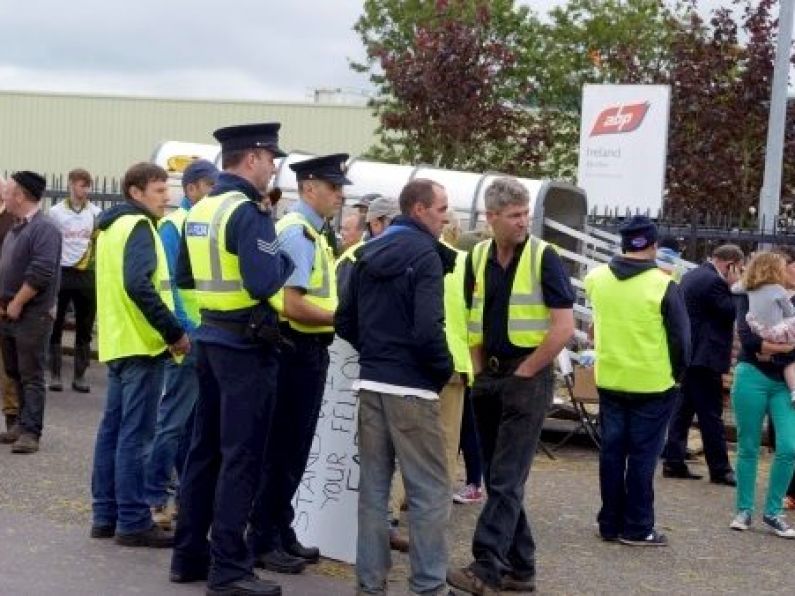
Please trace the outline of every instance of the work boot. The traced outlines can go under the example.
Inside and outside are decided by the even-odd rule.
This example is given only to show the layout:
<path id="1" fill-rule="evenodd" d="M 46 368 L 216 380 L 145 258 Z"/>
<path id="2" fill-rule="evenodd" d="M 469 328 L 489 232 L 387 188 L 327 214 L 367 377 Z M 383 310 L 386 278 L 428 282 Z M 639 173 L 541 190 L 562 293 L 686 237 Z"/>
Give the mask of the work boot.
<path id="1" fill-rule="evenodd" d="M 172 530 L 173 513 L 171 508 L 167 505 L 157 506 L 151 507 L 152 518 L 155 524 L 165 530 L 170 531 Z"/>
<path id="2" fill-rule="evenodd" d="M 249 575 L 234 581 L 219 585 L 208 585 L 205 594 L 209 596 L 281 596 L 282 592 L 280 586 L 273 581 L 262 579 L 253 574 Z"/>
<path id="3" fill-rule="evenodd" d="M 146 530 L 129 534 L 120 534 L 116 533 L 115 540 L 116 544 L 123 546 L 134 547 L 167 548 L 172 548 L 174 541 L 174 533 L 166 531 L 156 525 L 154 525 Z"/>
<path id="4" fill-rule="evenodd" d="M 8 414 L 10 415 L 5 415 L 6 431 L 10 430 L 16 425 L 18 420 L 18 416 L 14 414 Z"/>
<path id="5" fill-rule="evenodd" d="M 282 549 L 278 548 L 262 554 L 255 558 L 255 566 L 277 573 L 290 574 L 298 574 L 304 571 L 307 561 L 289 554 Z"/>
<path id="6" fill-rule="evenodd" d="M 320 552 L 318 547 L 307 547 L 303 545 L 296 539 L 292 544 L 285 546 L 284 550 L 289 554 L 293 556 L 304 560 L 308 563 L 313 564 L 319 562 L 320 556 Z"/>
<path id="7" fill-rule="evenodd" d="M 31 454 L 37 452 L 39 449 L 39 438 L 34 434 L 22 431 L 18 439 L 13 444 L 11 448 L 11 452 L 17 454 Z"/>
<path id="8" fill-rule="evenodd" d="M 22 433 L 22 429 L 18 423 L 15 423 L 10 429 L 3 433 L 0 433 L 0 444 L 12 444 L 16 442 L 19 438 Z"/>
<path id="9" fill-rule="evenodd" d="M 61 379 L 62 358 L 61 345 L 49 345 L 49 355 L 48 360 L 50 372 L 50 383 L 48 387 L 50 391 L 59 392 L 63 391 L 63 387 Z"/>
<path id="10" fill-rule="evenodd" d="M 90 345 L 80 345 L 75 347 L 74 360 L 74 376 L 72 384 L 73 390 L 83 393 L 90 393 L 90 386 L 85 379 L 85 374 L 90 362 Z"/>

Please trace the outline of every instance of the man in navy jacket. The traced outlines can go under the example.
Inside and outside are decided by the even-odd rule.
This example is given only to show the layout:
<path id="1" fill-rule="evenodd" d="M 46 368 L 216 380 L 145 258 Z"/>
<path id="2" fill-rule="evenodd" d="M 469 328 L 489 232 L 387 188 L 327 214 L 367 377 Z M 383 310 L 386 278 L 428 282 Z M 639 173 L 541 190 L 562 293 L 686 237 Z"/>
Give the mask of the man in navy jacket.
<path id="1" fill-rule="evenodd" d="M 711 482 L 732 486 L 737 483 L 728 458 L 724 426 L 722 418 L 723 404 L 722 374 L 729 370 L 733 340 L 735 309 L 730 288 L 739 278 L 739 270 L 744 258 L 742 250 L 734 245 L 724 245 L 714 249 L 711 259 L 683 276 L 680 284 L 690 319 L 692 344 L 692 360 L 683 377 L 680 400 L 671 419 L 664 455 L 663 476 L 670 478 L 700 479 L 700 475 L 691 472 L 685 462 L 687 436 L 695 414 L 698 420 Z"/>
<path id="2" fill-rule="evenodd" d="M 360 591 L 376 593 L 385 589 L 390 563 L 390 547 L 386 517 L 390 485 L 397 457 L 404 477 L 411 516 L 410 529 L 412 544 L 410 587 L 413 593 L 436 594 L 446 587 L 447 548 L 445 538 L 451 492 L 446 471 L 444 442 L 439 416 L 439 393 L 454 371 L 444 332 L 443 276 L 454 267 L 455 253 L 437 241 L 446 220 L 447 196 L 443 187 L 427 179 L 416 179 L 405 186 L 399 198 L 401 214 L 382 235 L 364 245 L 351 277 L 349 290 L 343 297 L 335 318 L 336 332 L 354 346 L 360 355 L 359 404 L 359 444 L 360 466 L 359 523 L 357 550 L 357 578 Z"/>

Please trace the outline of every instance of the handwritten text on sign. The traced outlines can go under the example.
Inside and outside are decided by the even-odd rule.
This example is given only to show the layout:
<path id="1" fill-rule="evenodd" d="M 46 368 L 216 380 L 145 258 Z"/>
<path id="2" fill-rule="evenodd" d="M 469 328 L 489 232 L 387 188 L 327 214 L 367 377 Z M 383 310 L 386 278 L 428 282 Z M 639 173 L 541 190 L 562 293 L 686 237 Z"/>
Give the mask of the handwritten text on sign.
<path id="1" fill-rule="evenodd" d="M 304 544 L 318 546 L 324 556 L 351 563 L 355 562 L 357 531 L 357 510 L 359 479 L 359 467 L 357 431 L 358 410 L 356 397 L 351 387 L 359 375 L 358 355 L 348 342 L 336 337 L 334 343 L 329 347 L 330 363 L 318 424 L 308 462 L 300 485 L 294 498 L 295 516 L 294 528 L 300 541 Z"/>

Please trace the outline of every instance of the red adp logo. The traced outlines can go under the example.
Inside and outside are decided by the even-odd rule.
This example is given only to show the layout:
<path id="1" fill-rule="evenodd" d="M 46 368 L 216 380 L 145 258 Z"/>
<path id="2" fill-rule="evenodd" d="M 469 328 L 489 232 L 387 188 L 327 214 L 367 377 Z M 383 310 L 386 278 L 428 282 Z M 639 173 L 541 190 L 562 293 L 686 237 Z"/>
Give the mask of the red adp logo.
<path id="1" fill-rule="evenodd" d="M 591 137 L 609 134 L 615 134 L 628 133 L 637 130 L 641 125 L 650 106 L 648 102 L 634 104 L 611 106 L 602 111 L 598 116 L 590 135 Z"/>

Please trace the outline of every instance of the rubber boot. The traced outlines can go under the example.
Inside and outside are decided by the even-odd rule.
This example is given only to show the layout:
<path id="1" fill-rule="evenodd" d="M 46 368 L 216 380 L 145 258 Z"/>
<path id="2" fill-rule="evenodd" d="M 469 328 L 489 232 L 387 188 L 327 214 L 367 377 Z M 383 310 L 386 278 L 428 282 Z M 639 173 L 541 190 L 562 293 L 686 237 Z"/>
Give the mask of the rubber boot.
<path id="1" fill-rule="evenodd" d="M 49 391 L 60 392 L 64 389 L 63 388 L 61 377 L 62 359 L 61 346 L 59 345 L 49 345 L 49 358 L 50 378 Z"/>
<path id="2" fill-rule="evenodd" d="M 90 387 L 84 376 L 90 362 L 90 345 L 81 345 L 75 347 L 74 362 L 74 376 L 72 384 L 73 390 L 83 393 L 90 393 Z"/>

